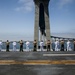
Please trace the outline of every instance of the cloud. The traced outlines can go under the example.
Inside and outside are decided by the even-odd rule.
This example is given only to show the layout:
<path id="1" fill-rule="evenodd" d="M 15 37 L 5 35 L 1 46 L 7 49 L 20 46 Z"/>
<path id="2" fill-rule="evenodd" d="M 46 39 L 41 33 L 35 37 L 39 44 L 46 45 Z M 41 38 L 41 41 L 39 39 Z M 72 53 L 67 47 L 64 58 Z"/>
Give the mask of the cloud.
<path id="1" fill-rule="evenodd" d="M 59 8 L 61 8 L 66 5 L 69 4 L 73 3 L 74 0 L 59 0 L 58 4 L 59 6 Z"/>
<path id="2" fill-rule="evenodd" d="M 18 11 L 27 12 L 31 12 L 33 10 L 33 6 L 34 6 L 33 0 L 18 0 L 18 2 L 19 6 L 15 8 L 17 9 L 14 10 Z"/>

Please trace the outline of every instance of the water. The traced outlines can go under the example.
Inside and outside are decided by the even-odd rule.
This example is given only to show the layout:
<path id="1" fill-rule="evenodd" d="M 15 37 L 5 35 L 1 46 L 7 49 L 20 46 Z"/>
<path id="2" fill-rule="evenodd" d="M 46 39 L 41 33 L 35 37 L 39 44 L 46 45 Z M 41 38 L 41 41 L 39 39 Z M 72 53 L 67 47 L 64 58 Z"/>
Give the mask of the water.
<path id="1" fill-rule="evenodd" d="M 2 46 L 2 49 L 6 49 L 6 43 L 4 42 Z M 30 42 L 30 49 L 33 49 L 33 42 Z M 16 48 L 19 49 L 20 49 L 20 45 L 21 44 L 17 43 Z M 11 49 L 13 49 L 13 46 L 11 41 L 9 47 Z M 72 41 L 70 45 L 72 50 L 74 49 L 74 48 Z M 55 47 L 55 44 L 53 42 L 52 44 L 52 49 L 56 48 Z M 24 41 L 23 48 L 24 49 L 26 49 L 26 45 Z M 64 48 L 66 49 L 67 48 L 66 41 L 64 44 Z M 62 45 L 59 45 L 59 50 L 61 46 Z M 38 44 L 39 46 L 39 43 Z"/>

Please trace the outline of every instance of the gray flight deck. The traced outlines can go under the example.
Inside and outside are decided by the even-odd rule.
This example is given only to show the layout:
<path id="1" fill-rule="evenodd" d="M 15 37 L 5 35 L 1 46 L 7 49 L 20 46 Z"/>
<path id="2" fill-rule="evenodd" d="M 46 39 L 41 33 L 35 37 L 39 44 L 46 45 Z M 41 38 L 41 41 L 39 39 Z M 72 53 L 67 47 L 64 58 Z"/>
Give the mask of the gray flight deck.
<path id="1" fill-rule="evenodd" d="M 3 64 L 2 66 L 2 61 L 4 60 L 6 62 L 10 60 L 10 61 L 13 60 L 18 62 L 21 61 L 19 62 L 24 61 L 28 61 L 32 60 L 37 61 L 39 60 L 44 61 L 42 60 L 47 61 L 47 60 L 54 61 L 59 61 L 60 62 L 62 60 L 68 61 L 67 60 L 75 61 L 75 52 L 65 52 L 67 51 L 63 52 L 45 52 L 47 51 L 43 52 L 38 51 L 40 52 L 17 52 L 19 51 L 14 52 L 10 51 L 12 52 L 6 52 L 2 51 L 4 52 L 0 52 L 0 75 L 75 75 L 75 64 L 62 64 L 64 63 L 60 64 L 55 64 L 57 63 L 53 64 L 42 64 L 44 65 L 40 64 L 36 64 L 32 65 L 33 64 L 28 65 L 24 64 L 26 65 L 22 64 L 14 64 L 8 63 L 10 64 Z"/>

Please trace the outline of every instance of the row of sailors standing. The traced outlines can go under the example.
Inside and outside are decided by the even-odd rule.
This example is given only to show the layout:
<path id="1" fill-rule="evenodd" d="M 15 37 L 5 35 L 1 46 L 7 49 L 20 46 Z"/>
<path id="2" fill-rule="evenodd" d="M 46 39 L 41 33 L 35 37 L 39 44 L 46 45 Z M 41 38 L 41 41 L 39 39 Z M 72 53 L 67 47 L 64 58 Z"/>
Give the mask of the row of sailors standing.
<path id="1" fill-rule="evenodd" d="M 17 42 L 20 44 L 20 53 L 22 51 L 23 53 L 23 45 L 24 43 L 22 39 L 21 41 Z M 34 46 L 33 51 L 37 51 L 37 43 L 35 39 L 33 43 Z M 9 52 L 9 45 L 10 43 L 8 39 L 6 42 L 6 51 Z M 29 52 L 30 48 L 29 50 L 30 44 L 30 42 L 28 40 L 25 44 L 26 44 L 26 50 L 28 50 Z M 16 46 L 17 44 L 15 40 L 12 44 L 13 46 L 13 51 L 16 51 Z M 43 49 L 44 44 L 43 41 L 40 41 L 40 48 L 42 52 L 44 48 Z M 50 51 L 50 41 L 48 41 L 47 44 L 47 51 Z M 0 41 L 0 52 L 2 49 L 2 41 Z"/>
<path id="2" fill-rule="evenodd" d="M 23 53 L 23 43 L 24 45 L 23 40 L 21 40 L 20 42 L 19 40 L 20 46 L 20 53 L 22 51 Z M 26 41 L 25 45 L 26 43 L 26 49 L 29 50 L 31 49 L 29 49 L 30 43 L 29 41 Z M 16 42 L 13 42 L 13 50 L 17 50 L 15 49 L 16 47 Z"/>
<path id="3" fill-rule="evenodd" d="M 61 40 L 59 43 L 59 40 L 56 40 L 55 43 L 55 51 L 64 51 L 65 47 L 65 45 L 63 44 L 65 44 L 64 40 Z M 68 40 L 66 43 L 66 51 L 71 51 L 72 50 L 71 46 L 71 42 Z M 74 44 L 74 48 L 73 48 L 75 52 L 75 39 L 73 43 Z M 60 49 L 59 46 L 59 45 L 61 45 Z"/>
<path id="4" fill-rule="evenodd" d="M 46 46 L 47 51 L 50 51 L 50 47 L 51 43 L 49 39 L 48 41 L 47 39 Z M 44 43 L 42 39 L 40 42 L 40 50 L 43 51 L 44 49 Z"/>
<path id="5" fill-rule="evenodd" d="M 23 52 L 23 43 L 24 45 L 23 40 L 22 40 L 18 42 L 20 45 L 20 52 Z M 6 51 L 9 52 L 9 45 L 10 43 L 8 39 L 6 42 Z M 12 44 L 13 46 L 13 51 L 16 51 L 16 47 L 17 43 L 15 40 Z M 29 48 L 30 42 L 28 41 L 24 44 L 26 44 L 26 49 L 29 50 L 31 50 Z M 0 41 L 0 52 L 2 49 L 2 41 Z"/>
<path id="6" fill-rule="evenodd" d="M 23 40 L 19 41 L 20 45 L 20 51 L 24 52 L 23 51 L 23 41 L 21 41 Z M 6 46 L 6 51 L 9 52 L 9 45 L 10 43 L 7 39 Z M 15 40 L 12 44 L 13 46 L 13 51 L 17 50 L 16 49 L 16 44 L 17 44 Z"/>
<path id="7" fill-rule="evenodd" d="M 64 39 L 63 41 L 62 39 L 60 43 L 59 40 L 57 40 L 53 43 L 55 44 L 54 51 L 64 51 L 65 47 L 64 49 L 64 42 L 65 44 Z M 47 40 L 46 45 L 47 51 L 50 51 L 51 47 L 50 47 L 52 43 L 51 44 L 50 40 Z M 66 42 L 67 46 L 67 51 L 70 51 L 71 49 L 71 42 L 69 40 Z M 20 46 L 20 51 L 24 52 L 23 51 L 23 46 L 24 42 L 21 40 L 20 42 L 19 40 Z M 40 50 L 43 51 L 44 47 L 43 49 L 44 43 L 41 39 L 39 46 L 40 44 Z M 36 51 L 37 51 L 37 43 L 35 39 L 33 43 L 34 45 L 34 46 L 33 50 Z M 6 51 L 9 51 L 9 45 L 10 43 L 7 39 L 6 46 Z M 16 50 L 16 46 L 17 44 L 15 40 L 12 44 L 13 44 L 13 50 L 15 51 Z M 26 43 L 26 49 L 29 50 L 30 42 L 28 40 Z M 0 41 L 0 51 L 1 49 L 2 41 Z M 75 50 L 75 39 L 73 43 L 74 43 L 74 52 Z M 61 43 L 61 47 L 59 49 L 59 46 Z"/>
<path id="8" fill-rule="evenodd" d="M 73 42 L 74 47 L 73 50 L 72 50 L 71 45 L 72 43 L 68 40 L 66 43 L 66 49 L 65 46 L 65 41 L 64 40 L 58 41 L 60 40 L 56 40 L 54 43 L 54 47 L 52 49 L 53 51 L 75 51 L 75 39 Z M 50 49 L 52 48 L 49 46 L 53 46 L 52 45 L 53 42 L 49 42 L 51 41 L 49 39 L 46 43 L 47 52 L 48 51 L 52 51 Z M 42 40 L 40 43 L 40 48 L 42 52 L 43 50 L 43 48 L 44 44 Z"/>

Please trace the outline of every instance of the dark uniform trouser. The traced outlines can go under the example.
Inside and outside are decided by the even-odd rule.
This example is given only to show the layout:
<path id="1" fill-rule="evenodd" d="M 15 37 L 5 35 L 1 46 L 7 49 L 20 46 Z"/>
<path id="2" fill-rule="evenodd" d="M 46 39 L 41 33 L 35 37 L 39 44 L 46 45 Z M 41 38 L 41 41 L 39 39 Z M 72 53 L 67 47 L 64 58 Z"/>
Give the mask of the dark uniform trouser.
<path id="1" fill-rule="evenodd" d="M 61 47 L 61 51 L 64 51 L 64 44 L 62 44 Z"/>
<path id="2" fill-rule="evenodd" d="M 20 51 L 23 51 L 23 45 L 20 45 Z"/>
<path id="3" fill-rule="evenodd" d="M 50 45 L 47 45 L 47 51 L 50 51 Z"/>
<path id="4" fill-rule="evenodd" d="M 34 50 L 32 51 L 37 51 L 37 47 L 38 46 L 34 45 Z"/>
<path id="5" fill-rule="evenodd" d="M 74 52 L 75 50 L 75 43 L 74 45 Z"/>
<path id="6" fill-rule="evenodd" d="M 6 46 L 6 51 L 9 51 L 9 45 Z"/>

